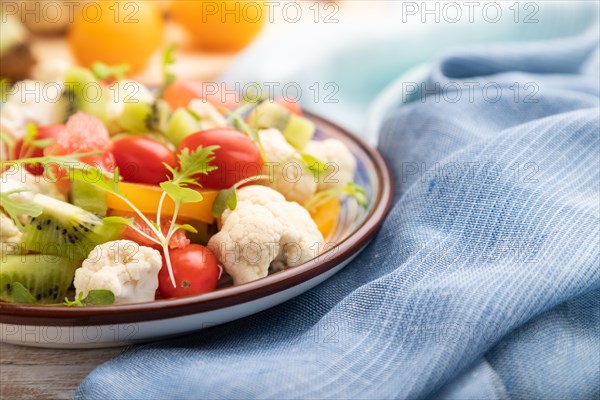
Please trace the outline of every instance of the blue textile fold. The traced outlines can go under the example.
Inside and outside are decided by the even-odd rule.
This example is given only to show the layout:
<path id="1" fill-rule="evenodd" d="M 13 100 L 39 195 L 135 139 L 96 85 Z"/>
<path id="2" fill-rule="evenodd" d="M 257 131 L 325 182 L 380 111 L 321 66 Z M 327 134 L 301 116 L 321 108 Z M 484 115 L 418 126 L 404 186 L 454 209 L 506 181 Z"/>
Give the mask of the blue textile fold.
<path id="1" fill-rule="evenodd" d="M 420 92 L 411 103 L 393 109 L 382 125 L 378 146 L 396 176 L 395 204 L 377 237 L 355 261 L 320 286 L 284 304 L 251 317 L 180 338 L 130 348 L 93 371 L 75 392 L 75 399 L 162 398 L 378 399 L 383 398 L 420 399 L 591 399 L 600 397 L 600 101 L 598 27 L 581 36 L 549 42 L 472 49 L 449 53 L 436 61 L 426 82 L 413 82 Z"/>

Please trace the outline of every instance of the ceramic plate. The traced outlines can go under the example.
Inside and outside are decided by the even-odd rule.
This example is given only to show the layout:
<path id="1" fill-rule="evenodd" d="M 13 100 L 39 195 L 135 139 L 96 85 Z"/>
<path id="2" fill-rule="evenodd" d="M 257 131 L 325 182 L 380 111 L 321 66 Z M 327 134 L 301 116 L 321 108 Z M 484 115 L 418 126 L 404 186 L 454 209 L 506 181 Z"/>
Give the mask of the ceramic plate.
<path id="1" fill-rule="evenodd" d="M 336 229 L 327 241 L 329 249 L 318 257 L 304 264 L 240 286 L 223 288 L 210 293 L 183 298 L 161 300 L 145 303 L 96 307 L 80 307 L 38 306 L 0 303 L 0 340 L 7 343 L 30 346 L 68 348 L 108 347 L 153 340 L 187 333 L 238 319 L 277 305 L 303 293 L 330 277 L 344 267 L 365 248 L 384 220 L 392 201 L 392 177 L 382 157 L 360 139 L 336 125 L 316 116 L 307 114 L 317 125 L 317 139 L 334 138 L 342 140 L 356 157 L 358 166 L 355 181 L 366 189 L 370 200 L 366 209 L 357 206 L 353 200 L 344 201 Z"/>

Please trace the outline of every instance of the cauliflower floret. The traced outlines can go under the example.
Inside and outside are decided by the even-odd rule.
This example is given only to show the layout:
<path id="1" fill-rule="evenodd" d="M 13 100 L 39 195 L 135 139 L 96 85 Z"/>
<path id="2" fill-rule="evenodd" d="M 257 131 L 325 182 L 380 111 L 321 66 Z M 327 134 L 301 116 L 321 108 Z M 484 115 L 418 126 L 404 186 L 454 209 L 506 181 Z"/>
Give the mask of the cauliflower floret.
<path id="1" fill-rule="evenodd" d="M 121 115 L 124 110 L 126 102 L 133 103 L 153 104 L 155 98 L 151 91 L 144 85 L 134 80 L 124 80 L 115 81 L 105 92 L 108 98 L 106 109 L 108 120 L 114 122 Z"/>
<path id="2" fill-rule="evenodd" d="M 44 82 L 29 80 L 25 80 L 15 84 L 11 91 L 11 95 L 6 103 L 2 105 L 0 112 L 0 131 L 11 136 L 13 139 L 17 140 L 24 137 L 27 123 L 32 122 L 39 126 L 61 123 L 66 111 L 66 107 L 65 103 L 59 100 L 62 92 L 58 86 L 56 90 L 47 87 L 44 91 Z"/>
<path id="3" fill-rule="evenodd" d="M 190 101 L 188 108 L 191 111 L 197 116 L 200 117 L 200 124 L 202 130 L 226 127 L 227 123 L 225 119 L 221 113 L 210 103 L 201 99 L 195 99 Z"/>
<path id="4" fill-rule="evenodd" d="M 43 176 L 36 176 L 31 174 L 23 168 L 15 168 L 6 171 L 0 175 L 1 192 L 7 192 L 15 190 L 25 189 L 26 191 L 19 193 L 12 194 L 11 196 L 15 201 L 26 202 L 31 202 L 33 198 L 36 194 L 42 194 L 63 201 L 67 201 L 67 197 L 58 188 L 56 183 Z"/>
<path id="5" fill-rule="evenodd" d="M 259 136 L 265 155 L 267 161 L 265 164 L 263 173 L 269 177 L 273 184 L 273 187 L 290 201 L 294 201 L 303 204 L 311 198 L 317 191 L 317 183 L 312 173 L 302 161 L 297 151 L 289 144 L 281 133 L 276 129 L 259 130 Z"/>
<path id="6" fill-rule="evenodd" d="M 9 254 L 21 254 L 21 247 L 20 245 L 22 234 L 15 224 L 12 219 L 3 213 L 0 213 L 0 257 Z"/>
<path id="7" fill-rule="evenodd" d="M 281 269 L 281 265 L 296 266 L 317 256 L 323 244 L 323 238 L 307 210 L 295 202 L 288 202 L 279 192 L 264 186 L 254 185 L 241 188 L 237 193 L 237 206 L 235 210 L 227 210 L 222 214 L 222 229 L 210 239 L 208 246 L 215 254 L 226 271 L 232 278 L 235 286 L 267 276 L 270 266 L 276 269 Z"/>
<path id="8" fill-rule="evenodd" d="M 102 289 L 111 291 L 115 297 L 115 304 L 153 301 L 155 297 L 155 292 L 158 287 L 158 273 L 162 265 L 162 258 L 158 251 L 149 247 L 141 246 L 131 240 L 119 240 L 102 244 L 95 247 L 83 262 L 81 267 L 76 270 L 74 280 L 75 291 L 78 295 L 82 291 L 84 299 L 89 291 Z"/>
<path id="9" fill-rule="evenodd" d="M 318 191 L 343 187 L 353 180 L 356 169 L 356 159 L 344 143 L 336 139 L 328 139 L 321 141 L 311 141 L 304 147 L 304 152 L 316 158 L 323 163 L 330 163 L 334 164 L 335 168 L 330 168 L 319 176 Z"/>

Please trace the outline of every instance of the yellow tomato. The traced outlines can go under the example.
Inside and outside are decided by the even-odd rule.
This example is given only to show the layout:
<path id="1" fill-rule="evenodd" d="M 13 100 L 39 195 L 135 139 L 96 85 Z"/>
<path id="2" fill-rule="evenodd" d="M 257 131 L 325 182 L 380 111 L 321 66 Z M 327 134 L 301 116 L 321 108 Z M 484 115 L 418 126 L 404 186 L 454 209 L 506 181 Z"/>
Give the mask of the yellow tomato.
<path id="1" fill-rule="evenodd" d="M 119 182 L 119 192 L 135 205 L 141 212 L 151 214 L 156 214 L 159 201 L 163 191 L 160 187 L 135 183 Z M 219 191 L 209 190 L 202 190 L 203 200 L 198 203 L 186 203 L 181 206 L 178 215 L 181 218 L 188 218 L 193 220 L 200 221 L 210 224 L 214 222 L 214 218 L 211 212 L 213 203 Z M 122 200 L 108 192 L 107 197 L 107 208 L 115 210 L 131 212 L 131 208 Z M 172 216 L 174 211 L 174 203 L 168 196 L 164 201 L 162 209 L 163 215 Z"/>
<path id="2" fill-rule="evenodd" d="M 215 51 L 236 51 L 241 49 L 251 42 L 254 37 L 261 31 L 267 12 L 264 0 L 241 1 L 231 0 L 216 1 L 212 0 L 197 0 L 195 1 L 172 1 L 171 6 L 171 15 L 173 19 L 184 27 L 191 35 L 196 45 L 201 49 Z"/>
<path id="3" fill-rule="evenodd" d="M 162 42 L 164 29 L 162 17 L 158 9 L 149 1 L 103 1 L 85 2 L 74 11 L 73 22 L 70 28 L 68 40 L 71 49 L 76 59 L 84 66 L 89 67 L 92 63 L 99 61 L 109 65 L 127 64 L 131 67 L 130 72 L 134 73 L 143 69 L 152 55 L 160 46 Z"/>
<path id="4" fill-rule="evenodd" d="M 332 198 L 311 211 L 311 216 L 324 238 L 327 239 L 334 231 L 337 225 L 340 212 L 340 201 L 336 198 Z"/>

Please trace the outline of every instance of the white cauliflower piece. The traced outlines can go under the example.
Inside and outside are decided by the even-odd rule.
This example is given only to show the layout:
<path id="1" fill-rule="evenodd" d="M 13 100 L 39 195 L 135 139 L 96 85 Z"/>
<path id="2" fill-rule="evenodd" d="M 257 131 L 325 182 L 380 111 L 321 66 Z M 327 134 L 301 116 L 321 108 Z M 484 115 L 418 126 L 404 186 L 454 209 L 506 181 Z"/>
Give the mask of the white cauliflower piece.
<path id="1" fill-rule="evenodd" d="M 11 136 L 13 139 L 18 140 L 24 138 L 27 123 L 32 122 L 39 126 L 61 123 L 65 115 L 66 107 L 65 102 L 59 100 L 62 93 L 61 86 L 56 83 L 56 87 L 45 87 L 43 82 L 31 80 L 25 80 L 16 83 L 10 90 L 11 94 L 6 103 L 3 104 L 0 111 L 0 131 Z"/>
<path id="2" fill-rule="evenodd" d="M 201 130 L 226 127 L 227 123 L 223 115 L 210 103 L 201 99 L 195 99 L 190 101 L 188 108 L 191 111 L 197 116 L 200 117 Z"/>
<path id="3" fill-rule="evenodd" d="M 52 82 L 53 85 L 59 84 L 63 86 L 62 82 L 66 73 L 72 66 L 71 62 L 65 59 L 47 59 L 39 62 L 32 68 L 32 77 L 41 82 Z"/>
<path id="4" fill-rule="evenodd" d="M 20 245 L 22 234 L 15 224 L 12 219 L 3 213 L 0 213 L 0 256 L 11 254 L 21 254 L 21 247 Z"/>
<path id="5" fill-rule="evenodd" d="M 77 295 L 82 291 L 84 299 L 90 290 L 109 290 L 115 295 L 115 304 L 119 304 L 154 301 L 155 297 L 155 292 L 158 287 L 158 274 L 162 264 L 162 258 L 158 251 L 149 247 L 139 245 L 133 241 L 125 240 L 119 240 L 102 244 L 95 247 L 83 262 L 81 267 L 76 270 L 74 280 L 74 285 Z"/>
<path id="6" fill-rule="evenodd" d="M 67 196 L 59 190 L 57 184 L 53 181 L 43 176 L 38 176 L 30 174 L 25 168 L 15 168 L 6 171 L 0 175 L 1 192 L 6 192 L 23 189 L 27 191 L 10 195 L 15 201 L 24 202 L 31 202 L 36 194 L 41 194 L 63 201 L 67 201 Z"/>
<path id="7" fill-rule="evenodd" d="M 258 131 L 260 140 L 265 154 L 266 160 L 263 173 L 269 177 L 273 187 L 290 201 L 295 201 L 301 204 L 305 203 L 317 192 L 317 183 L 312 173 L 302 161 L 299 154 L 286 140 L 279 130 L 275 129 L 267 129 Z"/>
<path id="8" fill-rule="evenodd" d="M 323 244 L 323 237 L 306 209 L 294 202 L 287 202 L 283 195 L 268 187 L 257 185 L 242 187 L 237 193 L 237 208 L 232 211 L 227 209 L 222 216 L 222 229 L 212 237 L 207 245 L 215 254 L 226 271 L 232 278 L 235 286 L 267 276 L 270 266 L 276 269 L 281 269 L 281 265 L 296 266 L 317 256 Z"/>
<path id="9" fill-rule="evenodd" d="M 344 143 L 336 139 L 327 139 L 322 141 L 310 141 L 304 148 L 304 153 L 309 154 L 325 164 L 333 164 L 324 172 L 319 175 L 318 190 L 319 191 L 343 187 L 353 181 L 356 168 L 356 159 Z"/>

